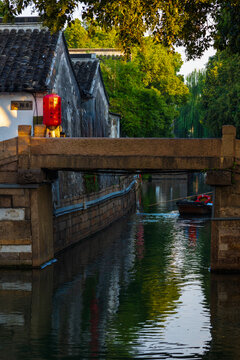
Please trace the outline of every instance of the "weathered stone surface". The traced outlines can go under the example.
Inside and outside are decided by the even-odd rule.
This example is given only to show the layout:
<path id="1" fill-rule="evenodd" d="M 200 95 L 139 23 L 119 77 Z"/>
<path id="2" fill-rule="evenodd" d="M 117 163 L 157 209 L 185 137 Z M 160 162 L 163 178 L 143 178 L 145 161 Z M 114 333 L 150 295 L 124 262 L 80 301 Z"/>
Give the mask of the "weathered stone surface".
<path id="1" fill-rule="evenodd" d="M 46 125 L 42 124 L 37 124 L 39 125 L 35 125 L 34 128 L 34 136 L 37 137 L 45 137 L 46 133 Z"/>
<path id="2" fill-rule="evenodd" d="M 44 171 L 39 168 L 40 169 L 19 169 L 18 172 L 18 176 L 17 180 L 18 184 L 26 184 L 37 183 L 35 184 L 43 183 L 46 178 L 46 175 Z"/>
<path id="3" fill-rule="evenodd" d="M 208 171 L 207 173 L 206 184 L 213 186 L 228 186 L 232 184 L 232 175 L 231 171 Z"/>
<path id="4" fill-rule="evenodd" d="M 0 211 L 1 213 L 1 208 L 10 208 L 12 204 L 11 197 L 12 196 L 6 196 L 8 195 L 2 196 L 0 194 Z"/>
<path id="5" fill-rule="evenodd" d="M 17 172 L 0 172 L 0 184 L 16 184 L 17 182 Z"/>
<path id="6" fill-rule="evenodd" d="M 0 208 L 0 221 L 10 220 L 15 221 L 20 221 L 25 219 L 25 209 L 21 208 L 17 208 L 17 209 L 9 207 L 10 208 Z M 1 197 L 0 199 L 1 201 Z"/>
<path id="7" fill-rule="evenodd" d="M 0 161 L 4 160 L 5 159 L 11 158 L 17 155 L 17 138 L 14 138 L 12 139 L 0 142 Z"/>
<path id="8" fill-rule="evenodd" d="M 143 138 L 122 138 L 118 139 L 104 138 L 44 138 L 46 139 L 31 138 L 31 154 L 42 154 L 77 155 L 110 155 L 108 154 L 125 156 L 132 155 L 170 156 L 199 157 L 209 157 L 218 157 L 221 149 L 221 139 L 168 139 L 164 138 L 158 139 L 153 138 L 149 139 Z"/>
<path id="9" fill-rule="evenodd" d="M 125 196 L 105 201 L 99 206 L 82 211 L 66 214 L 62 216 L 54 218 L 54 251 L 58 252 L 94 233 L 101 230 L 107 226 L 112 222 L 122 217 L 127 211 L 131 211 L 135 205 L 135 191 L 131 191 Z"/>
<path id="10" fill-rule="evenodd" d="M 235 156 L 235 160 L 238 165 L 240 164 L 240 140 L 238 139 L 236 139 L 235 149 L 236 153 Z"/>
<path id="11" fill-rule="evenodd" d="M 240 217 L 240 195 L 239 191 L 238 186 L 237 184 L 234 184 L 230 186 L 217 186 L 215 187 L 214 208 L 214 217 L 216 218 L 220 218 L 225 217 L 223 218 L 232 217 Z"/>
<path id="12" fill-rule="evenodd" d="M 24 189 L 18 188 L 0 188 L 0 195 L 12 195 L 23 196 L 24 194 Z"/>
<path id="13" fill-rule="evenodd" d="M 31 125 L 19 125 L 18 128 L 18 135 L 19 137 L 26 136 L 31 136 Z"/>
<path id="14" fill-rule="evenodd" d="M 229 128 L 226 128 L 222 139 L 137 139 L 81 138 L 61 138 L 57 139 L 41 138 L 32 138 L 29 136 L 19 136 L 18 141 L 19 168 L 41 168 L 74 170 L 99 169 L 123 169 L 130 170 L 143 169 L 147 170 L 156 169 L 194 170 L 217 168 L 224 169 L 233 165 L 234 147 L 235 140 Z M 29 127 L 27 130 L 23 130 L 23 134 L 29 134 Z"/>
<path id="15" fill-rule="evenodd" d="M 156 156 L 111 156 L 106 154 L 101 156 L 84 156 L 80 155 L 72 156 L 45 155 L 31 156 L 31 167 L 36 167 L 38 166 L 44 168 L 66 170 L 73 170 L 77 171 L 82 170 L 124 170 L 132 172 L 138 170 L 152 172 L 150 171 L 163 170 L 201 170 L 209 168 L 225 168 L 232 165 L 232 161 L 225 160 L 221 163 L 217 157 L 201 158 L 168 157 Z"/>
<path id="16" fill-rule="evenodd" d="M 14 208 L 18 208 L 20 207 L 25 208 L 30 206 L 29 196 L 30 195 L 26 193 L 24 196 L 15 196 L 15 194 L 12 198 L 12 204 Z"/>
<path id="17" fill-rule="evenodd" d="M 17 171 L 18 165 L 17 161 L 11 161 L 13 162 L 6 163 L 2 165 L 0 163 L 0 172 L 1 172 L 5 171 L 3 172 L 11 171 L 9 172 L 16 171 Z"/>
<path id="18" fill-rule="evenodd" d="M 225 157 L 226 156 L 234 158 L 235 157 L 236 139 L 236 129 L 234 126 L 230 125 L 226 125 L 222 127 L 222 138 L 221 155 Z"/>
<path id="19" fill-rule="evenodd" d="M 32 252 L 24 252 L 19 254 L 19 259 L 22 260 L 31 260 L 32 262 Z"/>
<path id="20" fill-rule="evenodd" d="M 29 169 L 30 163 L 30 145 L 31 137 L 29 136 L 23 136 L 23 135 L 18 137 L 18 141 L 17 145 L 18 149 L 18 167 L 21 168 L 25 169 Z"/>
<path id="21" fill-rule="evenodd" d="M 240 272 L 240 222 L 237 220 L 213 220 L 212 223 L 211 253 L 211 271 L 232 272 Z"/>
<path id="22" fill-rule="evenodd" d="M 12 259 L 14 260 L 8 259 L 8 257 L 7 256 L 4 256 L 0 257 L 0 265 L 1 267 L 12 268 L 17 268 L 15 267 L 24 268 L 24 267 L 31 268 L 32 266 L 32 260 L 28 260 L 17 258 L 19 259 Z"/>
<path id="23" fill-rule="evenodd" d="M 37 189 L 30 190 L 31 204 L 31 229 L 33 242 L 32 243 L 32 253 L 33 267 L 38 267 L 45 262 L 50 260 L 54 256 L 53 247 L 53 234 L 52 211 L 52 204 L 51 185 L 47 184 L 41 186 Z"/>
<path id="24" fill-rule="evenodd" d="M 30 158 L 29 154 L 20 154 L 18 158 L 18 170 L 23 169 L 29 169 L 30 167 Z"/>
<path id="25" fill-rule="evenodd" d="M 7 253 L 14 253 L 12 254 L 19 253 L 27 253 L 31 252 L 31 245 L 13 244 L 15 245 L 10 244 L 12 245 L 0 245 L 0 254 Z"/>
<path id="26" fill-rule="evenodd" d="M 7 221 L 0 221 L 0 239 L 3 240 L 8 240 L 11 242 L 15 240 L 24 239 L 31 240 L 31 234 L 30 221 L 11 221 L 5 220 Z"/>
<path id="27" fill-rule="evenodd" d="M 8 170 L 13 171 L 7 168 L 6 170 L 6 167 L 15 165 L 18 165 L 18 157 L 16 153 L 14 156 L 12 156 L 5 158 L 0 159 L 0 171 L 6 171 Z"/>
<path id="28" fill-rule="evenodd" d="M 124 138 L 120 139 L 100 138 L 53 138 L 49 139 L 45 138 L 31 138 L 31 152 L 30 167 L 39 167 L 52 169 L 75 170 L 115 169 L 132 171 L 139 170 L 191 170 L 216 169 L 232 168 L 234 160 L 232 150 L 226 153 L 223 149 L 226 143 L 221 139 L 134 139 Z"/>
<path id="29" fill-rule="evenodd" d="M 10 239 L 0 239 L 0 245 L 31 245 L 32 243 L 32 242 L 31 238 L 21 238 L 15 239 L 17 238 L 14 238 Z"/>
<path id="30" fill-rule="evenodd" d="M 222 134 L 223 136 L 228 135 L 230 135 L 234 137 L 235 139 L 236 137 L 236 128 L 232 125 L 223 125 L 222 128 Z"/>

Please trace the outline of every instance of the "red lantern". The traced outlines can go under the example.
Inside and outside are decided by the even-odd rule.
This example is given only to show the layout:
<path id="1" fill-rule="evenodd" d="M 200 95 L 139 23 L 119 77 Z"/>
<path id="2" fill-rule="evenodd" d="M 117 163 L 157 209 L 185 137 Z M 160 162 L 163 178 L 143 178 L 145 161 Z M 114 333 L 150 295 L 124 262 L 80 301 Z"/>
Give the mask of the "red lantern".
<path id="1" fill-rule="evenodd" d="M 61 123 L 61 97 L 55 94 L 50 94 L 43 97 L 43 124 L 45 124 L 47 128 L 48 127 L 54 126 L 56 127 L 60 125 Z"/>

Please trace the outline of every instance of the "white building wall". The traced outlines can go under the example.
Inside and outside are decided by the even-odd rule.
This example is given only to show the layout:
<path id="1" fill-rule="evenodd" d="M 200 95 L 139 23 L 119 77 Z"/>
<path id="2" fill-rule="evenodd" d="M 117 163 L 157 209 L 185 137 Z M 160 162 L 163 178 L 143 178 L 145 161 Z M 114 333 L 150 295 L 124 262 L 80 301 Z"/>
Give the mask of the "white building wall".
<path id="1" fill-rule="evenodd" d="M 6 140 L 18 136 L 18 125 L 33 125 L 33 116 L 43 116 L 43 96 L 41 95 L 36 97 L 36 102 L 32 94 L 25 93 L 1 93 L 0 96 L 0 141 Z M 11 110 L 11 101 L 32 101 L 32 110 Z"/>

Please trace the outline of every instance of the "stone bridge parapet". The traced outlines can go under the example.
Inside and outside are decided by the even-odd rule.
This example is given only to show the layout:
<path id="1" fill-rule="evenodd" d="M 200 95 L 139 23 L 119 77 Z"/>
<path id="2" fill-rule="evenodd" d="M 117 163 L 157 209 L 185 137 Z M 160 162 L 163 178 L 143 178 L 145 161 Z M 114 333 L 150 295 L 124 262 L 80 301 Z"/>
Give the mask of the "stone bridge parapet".
<path id="1" fill-rule="evenodd" d="M 212 226 L 212 243 L 211 266 L 213 271 L 240 271 L 240 153 L 240 140 L 236 140 L 236 129 L 231 125 L 223 127 L 222 139 L 192 139 L 122 138 L 118 139 L 102 138 L 57 138 L 31 137 L 31 126 L 20 126 L 18 137 L 0 143 L 0 245 L 5 247 L 5 259 L 0 257 L 0 265 L 24 265 L 39 266 L 53 256 L 53 235 L 51 189 L 51 182 L 57 175 L 57 170 L 126 172 L 133 173 L 137 172 L 184 171 L 204 171 L 208 173 L 207 181 L 215 190 Z M 12 216 L 14 212 L 17 214 L 15 220 Z M 20 244 L 19 251 L 14 250 Z"/>

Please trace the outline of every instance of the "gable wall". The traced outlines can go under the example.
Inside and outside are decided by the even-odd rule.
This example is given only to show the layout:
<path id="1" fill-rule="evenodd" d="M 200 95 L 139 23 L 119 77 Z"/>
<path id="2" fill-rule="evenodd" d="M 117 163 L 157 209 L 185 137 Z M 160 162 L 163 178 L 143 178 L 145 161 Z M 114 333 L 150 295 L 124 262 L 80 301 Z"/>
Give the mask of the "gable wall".
<path id="1" fill-rule="evenodd" d="M 47 81 L 47 84 L 50 90 L 50 92 L 58 94 L 61 98 L 62 104 L 62 124 L 63 130 L 67 136 L 76 137 L 81 137 L 81 97 L 78 85 L 71 66 L 69 58 L 67 54 L 62 34 L 59 39 L 56 58 L 53 65 L 51 74 Z"/>
<path id="2" fill-rule="evenodd" d="M 67 137 L 82 137 L 82 122 L 81 97 L 79 88 L 68 56 L 62 34 L 58 40 L 57 51 L 52 68 L 52 70 L 47 82 L 50 92 L 58 94 L 61 98 L 62 108 L 62 127 Z M 77 198 L 82 195 L 84 189 L 82 175 L 77 172 L 73 172 L 59 171 L 59 179 L 53 183 L 52 188 L 53 201 L 54 207 L 59 207 L 63 206 L 71 200 L 69 199 Z"/>
<path id="3" fill-rule="evenodd" d="M 83 135 L 81 136 L 88 137 L 86 136 L 95 137 L 108 137 L 110 133 L 109 118 L 109 106 L 104 89 L 104 87 L 100 75 L 99 70 L 94 79 L 93 83 L 93 87 L 92 98 L 82 103 L 82 119 Z"/>
<path id="4" fill-rule="evenodd" d="M 101 78 L 100 74 L 98 71 L 94 92 L 94 96 L 96 100 L 95 103 L 95 111 L 96 131 L 96 135 L 94 136 L 100 136 L 107 137 L 110 135 L 109 116 L 109 106 L 108 101 L 106 97 L 103 84 Z"/>

